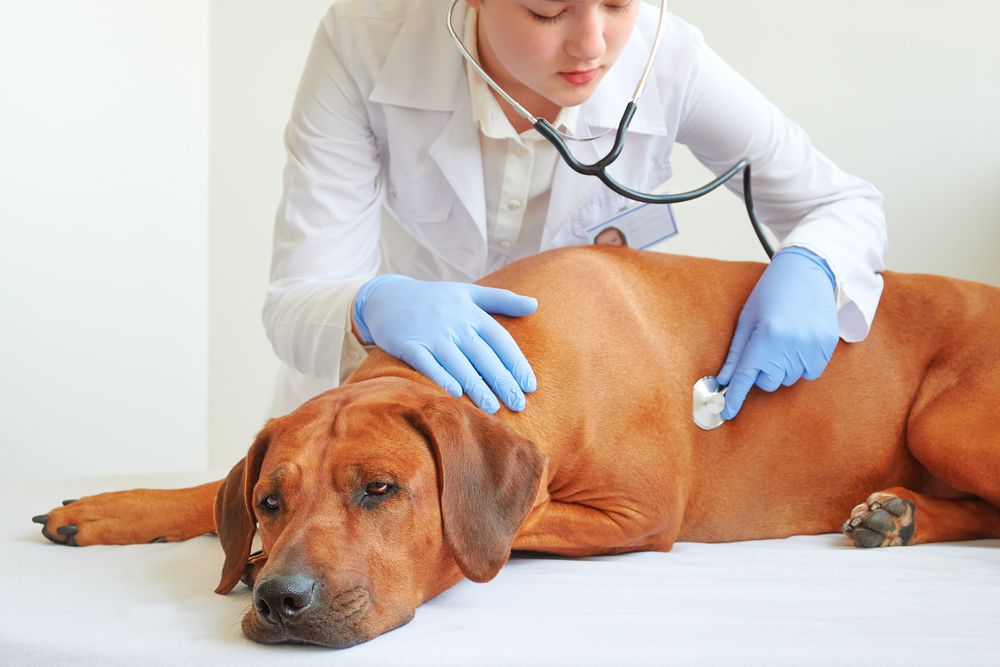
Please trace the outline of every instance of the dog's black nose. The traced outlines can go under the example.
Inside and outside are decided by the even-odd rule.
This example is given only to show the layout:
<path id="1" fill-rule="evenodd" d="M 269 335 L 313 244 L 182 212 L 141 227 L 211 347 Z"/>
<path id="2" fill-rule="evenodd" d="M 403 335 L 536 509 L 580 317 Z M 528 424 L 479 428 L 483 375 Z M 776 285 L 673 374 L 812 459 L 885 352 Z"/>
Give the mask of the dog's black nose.
<path id="1" fill-rule="evenodd" d="M 270 575 L 263 578 L 258 582 L 254 590 L 254 603 L 259 616 L 266 622 L 275 624 L 286 621 L 293 621 L 307 610 L 313 599 L 316 582 L 311 576 L 300 573 L 289 575 Z"/>

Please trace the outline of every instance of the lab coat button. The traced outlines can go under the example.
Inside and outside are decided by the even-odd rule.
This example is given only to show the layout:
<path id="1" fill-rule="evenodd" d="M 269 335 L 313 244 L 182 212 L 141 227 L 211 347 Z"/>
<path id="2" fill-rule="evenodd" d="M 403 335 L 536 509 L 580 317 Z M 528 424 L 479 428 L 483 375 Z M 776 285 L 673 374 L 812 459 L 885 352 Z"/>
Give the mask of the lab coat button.
<path id="1" fill-rule="evenodd" d="M 527 154 L 527 150 L 524 146 L 518 145 L 516 148 L 516 152 L 519 156 L 523 156 Z"/>
<path id="2" fill-rule="evenodd" d="M 521 205 L 520 201 L 516 200 L 512 200 L 508 203 L 507 208 L 511 211 L 517 211 Z"/>
<path id="3" fill-rule="evenodd" d="M 360 354 L 356 351 L 351 350 L 353 351 L 350 351 L 349 356 L 353 361 L 359 361 L 361 357 L 360 358 Z"/>
<path id="4" fill-rule="evenodd" d="M 506 249 L 510 248 L 511 244 L 511 242 L 507 240 L 502 240 L 499 245 L 503 248 Z"/>

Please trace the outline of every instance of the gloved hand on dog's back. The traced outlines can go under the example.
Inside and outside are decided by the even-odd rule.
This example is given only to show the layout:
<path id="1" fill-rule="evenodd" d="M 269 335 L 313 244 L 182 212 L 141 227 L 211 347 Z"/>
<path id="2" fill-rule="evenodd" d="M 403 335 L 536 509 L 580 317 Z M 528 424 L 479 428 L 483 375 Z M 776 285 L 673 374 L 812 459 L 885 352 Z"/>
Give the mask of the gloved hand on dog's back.
<path id="1" fill-rule="evenodd" d="M 802 247 L 788 247 L 776 253 L 753 290 L 741 313 L 725 364 L 717 376 L 720 385 L 728 385 L 722 418 L 728 420 L 735 418 L 753 384 L 770 393 L 782 385 L 789 386 L 802 377 L 811 380 L 818 378 L 831 358 L 839 338 L 839 328 L 835 295 L 835 278 L 825 260 Z"/>
<path id="2" fill-rule="evenodd" d="M 523 410 L 526 404 L 524 393 L 535 391 L 536 378 L 529 364 L 510 334 L 489 313 L 517 317 L 532 314 L 538 308 L 536 299 L 505 290 L 455 282 L 420 281 L 396 274 L 378 275 L 363 285 L 355 296 L 352 313 L 355 325 L 363 343 L 376 345 L 384 351 L 408 364 L 457 398 L 466 393 L 475 404 L 490 415 L 500 409 L 497 396 L 513 411 Z"/>

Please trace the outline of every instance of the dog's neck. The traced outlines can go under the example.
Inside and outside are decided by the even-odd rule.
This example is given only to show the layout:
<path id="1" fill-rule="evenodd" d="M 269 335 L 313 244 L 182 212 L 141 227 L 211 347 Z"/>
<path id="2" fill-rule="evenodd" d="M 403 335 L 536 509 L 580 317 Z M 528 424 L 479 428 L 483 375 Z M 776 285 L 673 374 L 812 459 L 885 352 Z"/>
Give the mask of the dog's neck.
<path id="1" fill-rule="evenodd" d="M 445 392 L 437 384 L 404 362 L 393 357 L 380 349 L 375 348 L 355 371 L 351 373 L 343 385 L 353 384 L 371 379 L 389 376 L 399 377 Z"/>

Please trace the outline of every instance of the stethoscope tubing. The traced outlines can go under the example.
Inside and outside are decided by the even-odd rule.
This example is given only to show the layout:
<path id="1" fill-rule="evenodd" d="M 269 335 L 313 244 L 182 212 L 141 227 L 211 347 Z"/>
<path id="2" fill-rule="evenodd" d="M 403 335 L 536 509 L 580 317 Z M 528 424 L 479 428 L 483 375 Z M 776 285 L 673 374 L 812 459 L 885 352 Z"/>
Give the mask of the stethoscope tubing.
<path id="1" fill-rule="evenodd" d="M 750 159 L 746 157 L 705 186 L 685 193 L 658 195 L 638 192 L 619 183 L 607 173 L 607 167 L 617 160 L 623 149 L 628 127 L 637 109 L 637 102 L 642 92 L 658 46 L 665 21 L 665 0 L 661 6 L 660 19 L 651 54 L 632 100 L 627 104 L 611 150 L 605 157 L 592 164 L 585 164 L 576 159 L 567 146 L 562 134 L 545 119 L 535 117 L 505 92 L 478 64 L 458 37 L 452 25 L 452 15 L 458 0 L 452 0 L 446 14 L 447 27 L 451 37 L 465 59 L 490 86 L 510 104 L 518 114 L 533 124 L 534 129 L 551 143 L 570 167 L 578 173 L 597 177 L 611 190 L 622 196 L 635 201 L 653 204 L 668 204 L 684 202 L 700 197 L 711 192 L 738 173 L 744 171 L 743 184 L 745 206 L 756 234 L 769 259 L 773 257 L 774 251 L 764 233 L 755 209 L 752 196 Z M 605 135 L 586 139 L 595 140 Z"/>
<path id="2" fill-rule="evenodd" d="M 653 204 L 669 204 L 685 202 L 702 196 L 711 192 L 741 171 L 744 171 L 743 186 L 745 205 L 756 235 L 769 259 L 773 257 L 774 251 L 764 233 L 755 208 L 752 196 L 750 159 L 745 157 L 714 180 L 700 188 L 683 193 L 659 195 L 639 192 L 619 183 L 607 173 L 607 167 L 615 161 L 623 150 L 627 129 L 637 109 L 635 102 L 628 102 L 617 132 L 614 145 L 605 157 L 592 164 L 582 163 L 572 154 L 559 132 L 546 119 L 537 119 L 533 128 L 553 145 L 568 165 L 578 173 L 597 177 L 610 189 L 620 195 L 633 200 Z"/>

